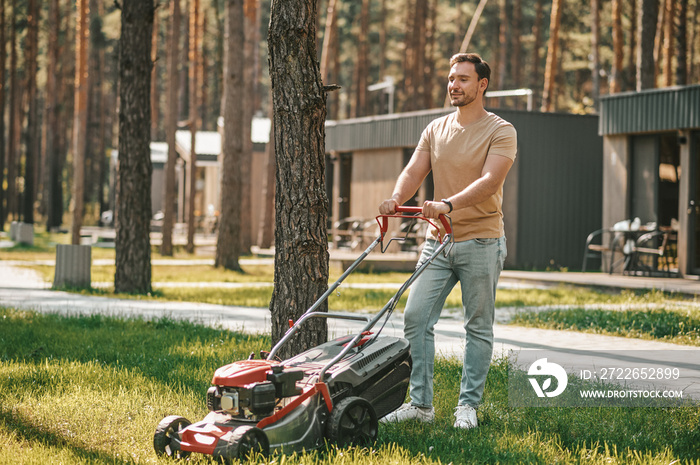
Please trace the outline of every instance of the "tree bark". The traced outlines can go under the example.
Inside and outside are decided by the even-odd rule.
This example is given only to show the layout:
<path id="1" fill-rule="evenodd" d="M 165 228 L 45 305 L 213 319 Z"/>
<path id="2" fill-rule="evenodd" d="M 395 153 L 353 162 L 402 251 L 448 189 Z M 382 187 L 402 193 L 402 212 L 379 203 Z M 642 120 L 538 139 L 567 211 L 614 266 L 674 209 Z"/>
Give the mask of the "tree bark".
<path id="1" fill-rule="evenodd" d="M 268 39 L 270 72 L 274 110 L 275 152 L 277 161 L 275 267 L 274 292 L 270 303 L 273 345 L 287 331 L 289 319 L 297 319 L 328 287 L 327 201 L 325 191 L 325 137 L 326 95 L 323 88 L 317 60 L 315 38 L 316 0 L 272 0 Z M 279 352 L 282 358 L 326 341 L 327 329 L 325 319 L 312 319 L 302 329 L 296 338 Z M 328 308 L 325 302 L 319 310 L 324 311 Z"/>
<path id="2" fill-rule="evenodd" d="M 658 0 L 638 0 L 638 16 L 637 41 L 639 45 L 637 51 L 637 68 L 636 91 L 647 89 L 655 88 L 655 65 L 654 56 L 655 40 L 658 11 Z"/>
<path id="3" fill-rule="evenodd" d="M 152 31 L 151 59 L 154 64 L 154 71 L 151 75 L 151 98 L 150 102 L 151 108 L 151 139 L 155 141 L 159 139 L 159 102 L 158 87 L 157 83 L 159 78 L 157 70 L 158 46 L 158 29 L 159 23 L 157 14 L 154 14 L 154 19 Z"/>
<path id="4" fill-rule="evenodd" d="M 688 66 L 689 76 L 688 80 L 692 82 L 693 80 L 698 81 L 700 77 L 700 60 L 696 65 L 695 58 L 697 49 L 700 25 L 698 24 L 700 13 L 700 1 L 696 0 L 694 9 L 693 10 L 693 18 L 690 22 L 691 28 L 688 62 Z"/>
<path id="5" fill-rule="evenodd" d="M 673 85 L 673 79 L 674 75 L 673 68 L 673 62 L 675 43 L 675 0 L 666 0 L 665 7 L 664 37 L 663 48 L 663 55 L 664 59 L 663 74 L 664 85 L 668 87 Z"/>
<path id="6" fill-rule="evenodd" d="M 244 40 L 243 0 L 226 0 L 225 7 L 224 71 L 223 85 L 224 89 L 221 110 L 224 120 L 222 148 L 221 209 L 215 259 L 215 266 L 231 270 L 240 270 L 239 258 L 241 249 L 241 175 L 240 166 L 243 154 L 244 115 L 238 105 L 243 100 L 244 90 L 243 68 L 239 65 L 244 61 Z"/>
<path id="7" fill-rule="evenodd" d="M 116 199 L 116 268 L 114 286 L 117 293 L 151 293 L 151 262 L 150 235 L 152 166 L 150 156 L 150 80 L 152 67 L 151 54 L 151 36 L 153 24 L 154 8 L 153 0 L 122 0 L 121 35 L 119 51 L 120 106 L 119 111 L 119 148 Z"/>
<path id="8" fill-rule="evenodd" d="M 598 110 L 598 104 L 600 93 L 600 63 L 599 54 L 600 32 L 600 0 L 591 0 L 591 66 L 592 88 L 592 97 L 596 113 Z"/>
<path id="9" fill-rule="evenodd" d="M 178 113 L 178 73 L 180 26 L 181 16 L 179 0 L 172 0 L 170 13 L 171 21 L 169 32 L 167 60 L 167 104 L 166 141 L 168 145 L 168 156 L 165 168 L 163 217 L 162 234 L 160 253 L 164 256 L 173 256 L 172 234 L 176 212 L 176 172 L 175 168 L 177 163 L 176 140 Z"/>
<path id="10" fill-rule="evenodd" d="M 511 40 L 512 44 L 511 65 L 511 77 L 514 89 L 522 87 L 522 43 L 521 39 L 522 21 L 522 0 L 514 0 L 513 7 L 513 22 Z"/>
<path id="11" fill-rule="evenodd" d="M 625 74 L 625 78 L 626 90 L 634 89 L 635 85 L 636 65 L 637 35 L 638 19 L 637 21 L 638 13 L 638 6 L 636 0 L 629 3 L 630 13 L 629 18 L 630 22 L 629 31 L 629 38 L 628 45 L 627 62 Z"/>
<path id="12" fill-rule="evenodd" d="M 7 181 L 5 217 L 1 219 L 4 224 L 10 214 L 14 220 L 17 220 L 17 197 L 16 184 L 15 180 L 17 163 L 16 159 L 17 155 L 17 137 L 19 116 L 17 99 L 19 92 L 19 84 L 17 74 L 17 24 L 16 20 L 17 4 L 17 0 L 12 0 L 12 14 L 10 17 L 10 58 L 9 79 L 10 83 L 9 88 L 9 119 L 7 149 L 6 160 L 7 158 Z"/>
<path id="13" fill-rule="evenodd" d="M 48 232 L 60 226 L 61 219 L 56 210 L 53 200 L 57 190 L 60 186 L 60 180 L 58 170 L 59 155 L 57 151 L 58 145 L 58 89 L 57 84 L 59 52 L 59 45 L 58 40 L 60 29 L 59 0 L 51 0 L 49 7 L 49 25 L 48 60 L 47 71 L 45 117 L 44 155 L 47 165 L 45 180 L 44 184 L 46 216 L 46 228 Z"/>
<path id="14" fill-rule="evenodd" d="M 0 0 L 0 44 L 3 44 L 0 47 L 0 115 L 3 117 L 0 117 L 0 231 L 4 231 L 5 215 L 5 208 L 4 204 L 5 200 L 4 175 L 5 171 L 6 144 L 5 133 L 5 105 L 6 53 L 5 30 L 6 24 L 5 5 L 5 0 Z"/>
<path id="15" fill-rule="evenodd" d="M 358 117 L 367 115 L 368 108 L 367 103 L 369 75 L 369 0 L 362 0 L 360 14 L 360 25 L 359 34 L 357 37 L 357 52 L 355 65 L 356 69 L 355 78 L 356 76 L 355 89 L 354 116 Z"/>
<path id="16" fill-rule="evenodd" d="M 492 74 L 493 88 L 495 89 L 502 90 L 506 88 L 507 61 L 508 53 L 508 31 L 509 27 L 507 11 L 509 7 L 508 0 L 499 0 L 498 5 L 499 10 L 498 17 L 498 22 L 499 26 L 498 31 L 498 56 L 496 73 Z"/>
<path id="17" fill-rule="evenodd" d="M 73 128 L 73 182 L 71 210 L 72 214 L 71 243 L 76 245 L 80 243 L 80 231 L 83 222 L 85 179 L 85 154 L 87 131 L 88 92 L 87 77 L 89 30 L 89 15 L 88 0 L 77 0 L 76 39 L 76 55 L 74 109 Z"/>
<path id="18" fill-rule="evenodd" d="M 619 93 L 621 90 L 621 76 L 623 65 L 624 52 L 623 47 L 622 20 L 622 4 L 621 0 L 612 0 L 612 15 L 613 37 L 613 64 L 611 74 L 610 93 Z"/>
<path id="19" fill-rule="evenodd" d="M 275 188 L 275 176 L 276 168 L 275 155 L 274 128 L 271 127 L 268 144 L 265 149 L 265 156 L 264 171 L 262 183 L 262 208 L 258 230 L 258 234 L 257 243 L 259 247 L 264 249 L 269 248 L 273 245 L 274 237 L 274 232 Z M 272 101 L 269 105 L 268 113 L 273 127 L 273 118 Z"/>
<path id="20" fill-rule="evenodd" d="M 190 0 L 189 33 L 189 111 L 190 116 L 189 120 L 190 138 L 190 157 L 187 169 L 187 239 L 186 250 L 188 254 L 193 254 L 195 250 L 194 240 L 196 225 L 196 197 L 197 169 L 196 136 L 199 126 L 199 88 L 197 68 L 199 49 L 199 30 L 200 0 Z"/>
<path id="21" fill-rule="evenodd" d="M 251 177 L 253 153 L 252 130 L 252 121 L 254 110 L 256 106 L 257 80 L 257 72 L 256 59 L 258 47 L 257 9 L 257 0 L 245 0 L 243 5 L 244 17 L 244 39 L 241 46 L 244 50 L 243 61 L 249 65 L 244 67 L 242 76 L 243 94 L 240 102 L 243 110 L 242 121 L 242 151 L 239 165 L 241 189 L 240 200 L 241 205 L 240 216 L 240 255 L 250 254 L 253 243 L 252 204 L 251 191 Z"/>
<path id="22" fill-rule="evenodd" d="M 564 0 L 553 0 L 550 21 L 550 34 L 546 64 L 545 71 L 545 78 L 542 103 L 542 112 L 550 112 L 554 108 L 555 96 L 554 90 L 558 65 L 559 31 L 561 20 L 561 14 Z"/>
<path id="23" fill-rule="evenodd" d="M 539 89 L 541 88 L 540 79 L 540 67 L 541 57 L 540 50 L 542 46 L 543 34 L 542 35 L 543 12 L 543 0 L 537 0 L 535 8 L 535 16 L 532 28 L 532 32 L 534 39 L 532 54 L 532 60 L 533 66 L 530 81 L 530 86 L 533 90 L 533 101 L 537 101 L 539 98 Z"/>
<path id="24" fill-rule="evenodd" d="M 677 37 L 676 58 L 676 85 L 686 85 L 688 81 L 688 58 L 687 35 L 687 20 L 688 0 L 678 0 L 678 16 Z"/>

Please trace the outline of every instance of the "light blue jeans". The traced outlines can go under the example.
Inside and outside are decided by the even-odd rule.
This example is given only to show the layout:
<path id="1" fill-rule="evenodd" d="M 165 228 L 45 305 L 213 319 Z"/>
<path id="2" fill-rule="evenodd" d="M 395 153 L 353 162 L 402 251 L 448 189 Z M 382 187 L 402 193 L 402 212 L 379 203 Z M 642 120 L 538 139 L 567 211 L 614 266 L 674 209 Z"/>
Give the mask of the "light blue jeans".
<path id="1" fill-rule="evenodd" d="M 446 299 L 458 281 L 461 285 L 466 341 L 458 405 L 477 407 L 481 400 L 493 350 L 493 330 L 496 287 L 507 253 L 505 236 L 495 239 L 477 239 L 454 243 L 447 257 L 441 252 L 412 285 L 404 313 L 404 334 L 410 344 L 413 366 L 410 381 L 411 404 L 421 407 L 431 407 L 433 399 L 433 378 L 435 351 L 435 340 L 434 327 L 438 321 Z M 439 245 L 435 240 L 427 240 L 417 266 L 425 262 Z"/>

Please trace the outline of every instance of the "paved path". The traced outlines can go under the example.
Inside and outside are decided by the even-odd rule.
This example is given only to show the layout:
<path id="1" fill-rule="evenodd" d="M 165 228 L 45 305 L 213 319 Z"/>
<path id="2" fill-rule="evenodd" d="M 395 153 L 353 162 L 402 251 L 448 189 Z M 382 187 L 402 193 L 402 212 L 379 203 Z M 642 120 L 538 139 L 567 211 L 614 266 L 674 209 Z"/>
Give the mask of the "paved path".
<path id="1" fill-rule="evenodd" d="M 160 318 L 166 317 L 222 327 L 227 329 L 252 333 L 269 333 L 270 323 L 269 311 L 264 308 L 249 308 L 197 303 L 133 300 L 93 296 L 86 296 L 48 289 L 50 284 L 45 282 L 32 270 L 0 260 L 0 305 L 8 307 L 69 315 L 94 314 L 123 317 Z M 680 350 L 690 351 L 688 355 L 694 365 L 687 367 L 691 372 L 680 381 L 688 394 L 700 399 L 700 349 L 661 342 L 573 332 L 521 327 L 498 323 L 494 327 L 496 356 L 516 352 L 523 363 L 530 363 L 535 353 L 524 349 L 565 352 L 571 356 L 570 367 L 578 371 L 583 368 L 591 368 L 590 363 L 602 364 L 606 361 L 588 362 L 580 358 L 588 351 L 605 352 L 640 350 L 649 352 L 640 361 L 642 365 L 652 363 L 654 358 L 663 352 L 674 354 Z M 461 316 L 455 312 L 445 311 L 435 329 L 437 353 L 446 357 L 462 357 L 464 350 L 464 333 Z M 361 323 L 343 320 L 329 320 L 329 332 L 334 336 L 361 328 Z M 396 312 L 388 322 L 382 334 L 402 336 L 403 314 Z M 497 309 L 497 320 L 506 322 L 512 309 Z"/>

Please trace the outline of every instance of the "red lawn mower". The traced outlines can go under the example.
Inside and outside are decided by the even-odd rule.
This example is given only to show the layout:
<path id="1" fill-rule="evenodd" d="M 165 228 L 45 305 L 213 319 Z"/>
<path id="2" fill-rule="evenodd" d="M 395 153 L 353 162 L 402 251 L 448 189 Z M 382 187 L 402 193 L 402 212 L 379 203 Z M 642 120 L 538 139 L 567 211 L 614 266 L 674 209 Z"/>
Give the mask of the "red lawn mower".
<path id="1" fill-rule="evenodd" d="M 378 419 L 398 408 L 405 400 L 411 368 L 409 342 L 402 338 L 379 335 L 402 295 L 434 258 L 452 243 L 450 219 L 443 215 L 439 218 L 446 232 L 434 254 L 414 272 L 376 316 L 370 317 L 317 311 L 321 304 L 368 255 L 379 243 L 384 253 L 383 241 L 388 229 L 388 217 L 422 220 L 437 228 L 431 220 L 421 216 L 378 215 L 380 235 L 309 310 L 296 321 L 266 357 L 235 362 L 216 369 L 207 396 L 207 406 L 211 412 L 202 420 L 195 423 L 176 415 L 166 417 L 157 426 L 154 437 L 154 447 L 157 454 L 178 458 L 197 452 L 229 460 L 243 459 L 254 453 L 309 451 L 322 447 L 327 441 L 341 446 L 373 444 L 378 434 Z M 309 318 L 328 318 L 367 321 L 358 333 L 341 337 L 308 350 L 284 361 L 279 361 L 275 355 Z M 398 213 L 421 214 L 421 207 L 399 207 Z M 374 334 L 372 330 L 382 318 L 384 322 Z"/>

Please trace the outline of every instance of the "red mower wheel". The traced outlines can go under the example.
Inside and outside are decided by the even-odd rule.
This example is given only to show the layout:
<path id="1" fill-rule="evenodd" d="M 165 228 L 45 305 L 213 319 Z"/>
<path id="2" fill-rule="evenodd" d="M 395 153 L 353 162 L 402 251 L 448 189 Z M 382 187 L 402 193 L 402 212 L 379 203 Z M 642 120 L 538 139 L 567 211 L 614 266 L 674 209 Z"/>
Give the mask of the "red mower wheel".
<path id="1" fill-rule="evenodd" d="M 183 417 L 174 415 L 164 418 L 157 426 L 154 436 L 154 448 L 157 455 L 162 456 L 167 456 L 176 459 L 184 458 L 190 455 L 190 451 L 182 451 L 180 448 L 180 431 L 188 426 L 192 423 Z"/>
<path id="2" fill-rule="evenodd" d="M 329 439 L 340 447 L 351 445 L 367 446 L 372 444 L 376 441 L 378 434 L 378 420 L 373 407 L 366 399 L 359 397 L 349 397 L 342 400 L 335 405 L 331 414 L 327 427 L 327 434 Z"/>

